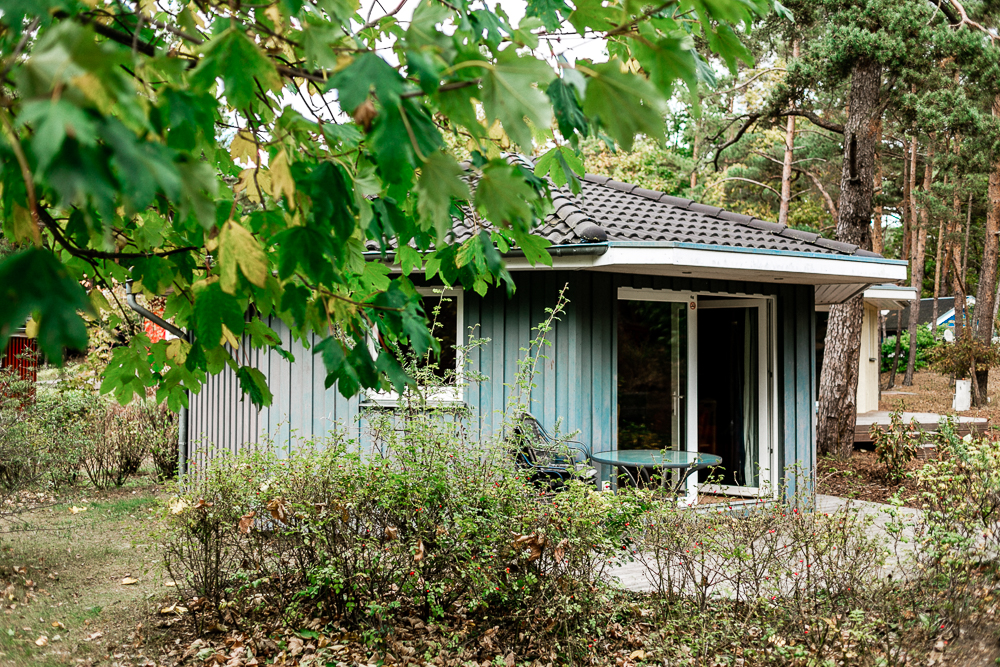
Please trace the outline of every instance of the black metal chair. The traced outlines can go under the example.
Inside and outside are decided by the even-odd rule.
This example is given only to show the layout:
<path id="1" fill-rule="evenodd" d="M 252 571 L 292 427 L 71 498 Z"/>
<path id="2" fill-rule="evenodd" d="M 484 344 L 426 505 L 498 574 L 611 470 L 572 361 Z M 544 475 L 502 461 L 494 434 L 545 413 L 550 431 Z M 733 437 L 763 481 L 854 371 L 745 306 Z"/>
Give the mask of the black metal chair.
<path id="1" fill-rule="evenodd" d="M 588 446 L 578 441 L 558 440 L 549 435 L 537 419 L 529 413 L 523 413 L 513 429 L 511 442 L 516 468 L 528 474 L 530 481 L 536 484 L 548 486 L 551 490 L 556 490 L 564 486 L 567 481 L 574 479 L 586 482 L 592 482 L 596 476 L 596 469 L 590 463 L 591 450 Z"/>

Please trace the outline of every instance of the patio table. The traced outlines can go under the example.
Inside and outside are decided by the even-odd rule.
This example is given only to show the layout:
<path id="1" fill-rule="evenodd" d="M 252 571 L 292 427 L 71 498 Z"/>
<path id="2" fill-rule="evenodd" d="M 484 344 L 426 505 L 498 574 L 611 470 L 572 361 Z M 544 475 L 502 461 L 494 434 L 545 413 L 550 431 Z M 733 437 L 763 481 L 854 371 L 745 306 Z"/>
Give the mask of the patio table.
<path id="1" fill-rule="evenodd" d="M 683 487 L 687 479 L 693 472 L 722 464 L 722 458 L 716 455 L 684 451 L 662 450 L 613 450 L 601 452 L 594 452 L 591 457 L 593 461 L 621 468 L 677 469 L 681 471 L 680 479 L 672 491 L 676 495 Z M 661 487 L 666 485 L 666 474 L 661 479 Z M 638 485 L 638 474 L 634 477 L 629 473 L 634 482 Z M 615 488 L 617 489 L 617 475 L 615 475 Z"/>

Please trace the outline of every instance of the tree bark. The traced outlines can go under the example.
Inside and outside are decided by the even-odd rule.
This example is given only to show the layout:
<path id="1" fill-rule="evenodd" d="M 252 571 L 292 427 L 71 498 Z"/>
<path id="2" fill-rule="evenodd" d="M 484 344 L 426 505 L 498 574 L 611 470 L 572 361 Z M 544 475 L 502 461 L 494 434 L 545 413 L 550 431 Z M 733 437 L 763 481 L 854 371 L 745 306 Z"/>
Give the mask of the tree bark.
<path id="1" fill-rule="evenodd" d="M 789 115 L 786 121 L 785 147 L 781 183 L 781 190 L 779 208 L 778 223 L 787 226 L 791 194 L 792 169 L 794 157 L 796 118 L 794 115 Z M 799 55 L 799 44 L 797 39 L 792 42 L 792 57 L 797 59 Z"/>
<path id="2" fill-rule="evenodd" d="M 874 213 L 872 225 L 872 250 L 882 255 L 884 250 L 884 239 L 882 225 L 883 207 L 881 203 L 877 203 L 874 208 Z M 883 176 L 881 155 L 882 139 L 882 124 L 881 119 L 878 119 L 878 128 L 876 140 L 875 165 L 875 173 L 873 189 L 873 197 L 881 196 Z"/>
<path id="3" fill-rule="evenodd" d="M 903 382 L 903 386 L 912 386 L 917 352 L 917 332 L 923 284 L 927 234 L 929 223 L 929 200 L 931 187 L 934 152 L 934 135 L 932 132 L 928 141 L 927 157 L 925 161 L 923 186 L 925 201 L 919 212 L 919 223 L 915 218 L 914 223 L 915 238 L 913 246 L 914 250 L 911 266 L 911 285 L 916 291 L 916 297 L 911 303 L 910 314 L 908 326 L 909 338 L 909 354 L 906 373 Z"/>
<path id="4" fill-rule="evenodd" d="M 939 303 L 942 273 L 942 266 L 943 250 L 945 243 L 945 219 L 943 216 L 939 222 L 939 226 L 935 242 L 936 246 L 935 251 L 935 270 L 933 291 L 932 314 L 931 331 L 937 332 L 937 321 L 939 313 Z M 944 179 L 944 185 L 947 186 L 948 176 L 946 173 Z"/>
<path id="5" fill-rule="evenodd" d="M 911 197 L 910 164 L 910 153 L 909 148 L 904 135 L 903 144 L 903 196 L 901 205 L 902 213 L 902 243 L 900 259 L 909 259 L 910 253 L 910 219 Z"/>
<path id="6" fill-rule="evenodd" d="M 994 292 L 997 281 L 997 265 L 1000 254 L 1000 241 L 997 236 L 1000 231 L 1000 158 L 995 158 L 995 163 L 989 177 L 988 188 L 989 203 L 986 221 L 982 263 L 976 297 L 976 304 L 973 311 L 972 332 L 981 343 L 989 345 L 992 341 L 994 322 L 993 318 Z M 977 406 L 982 407 L 987 402 L 988 367 L 976 370 L 976 378 L 981 391 Z M 1000 95 L 994 101 L 992 111 L 994 117 L 1000 117 Z"/>
<path id="7" fill-rule="evenodd" d="M 852 74 L 848 115 L 845 125 L 841 192 L 836 234 L 838 240 L 855 244 L 866 249 L 871 249 L 871 225 L 876 138 L 879 126 L 881 65 L 866 57 L 856 61 Z M 852 453 L 857 406 L 857 390 L 863 309 L 863 297 L 859 294 L 846 303 L 831 305 L 820 384 L 817 426 L 817 445 L 819 454 L 831 454 L 845 461 Z"/>

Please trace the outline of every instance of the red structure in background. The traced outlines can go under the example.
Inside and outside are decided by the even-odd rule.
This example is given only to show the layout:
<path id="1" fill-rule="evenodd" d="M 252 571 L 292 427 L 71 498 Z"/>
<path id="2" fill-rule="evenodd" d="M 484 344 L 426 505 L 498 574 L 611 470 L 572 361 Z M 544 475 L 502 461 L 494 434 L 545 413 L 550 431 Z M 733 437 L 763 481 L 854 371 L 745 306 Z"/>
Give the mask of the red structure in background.
<path id="1" fill-rule="evenodd" d="M 36 340 L 23 334 L 13 334 L 9 340 L 0 360 L 0 369 L 11 369 L 23 381 L 31 381 L 31 386 L 28 394 L 33 398 L 35 385 L 37 378 L 38 353 Z"/>
<path id="2" fill-rule="evenodd" d="M 9 340 L 3 356 L 0 360 L 0 368 L 6 368 L 13 369 L 21 380 L 29 381 L 33 383 L 37 381 L 37 368 L 38 354 L 36 340 L 23 334 L 13 334 Z"/>

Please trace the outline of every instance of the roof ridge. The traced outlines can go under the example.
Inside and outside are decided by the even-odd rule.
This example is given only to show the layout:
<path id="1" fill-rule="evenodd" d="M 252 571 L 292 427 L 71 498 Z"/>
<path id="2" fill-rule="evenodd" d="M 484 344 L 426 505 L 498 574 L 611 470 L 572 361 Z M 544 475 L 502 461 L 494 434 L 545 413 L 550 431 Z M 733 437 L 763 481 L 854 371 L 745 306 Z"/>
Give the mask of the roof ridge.
<path id="1" fill-rule="evenodd" d="M 571 191 L 566 191 L 561 187 L 555 186 L 547 176 L 546 179 L 551 183 L 550 193 L 555 215 L 569 226 L 583 242 L 604 242 L 608 240 L 607 231 L 593 218 L 588 214 L 577 200 Z M 520 154 L 509 154 L 505 157 L 510 163 L 518 165 L 533 171 L 535 163 L 531 157 Z"/>

